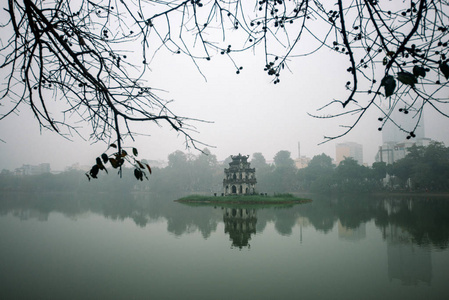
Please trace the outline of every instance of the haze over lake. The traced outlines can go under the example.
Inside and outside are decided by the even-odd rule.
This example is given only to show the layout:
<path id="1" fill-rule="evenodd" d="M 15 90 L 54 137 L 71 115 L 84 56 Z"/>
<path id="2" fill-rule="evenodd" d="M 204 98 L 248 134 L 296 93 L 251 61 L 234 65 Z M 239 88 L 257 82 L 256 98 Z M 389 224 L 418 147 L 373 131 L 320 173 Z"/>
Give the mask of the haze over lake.
<path id="1" fill-rule="evenodd" d="M 173 195 L 104 193 L 95 195 L 2 193 L 0 197 L 0 229 L 2 265 L 0 269 L 1 299 L 8 299 L 227 299 L 443 299 L 448 297 L 447 280 L 449 276 L 449 233 L 448 198 L 347 196 L 343 197 L 312 196 L 314 202 L 287 207 L 237 207 L 191 206 L 173 202 L 181 195 Z"/>

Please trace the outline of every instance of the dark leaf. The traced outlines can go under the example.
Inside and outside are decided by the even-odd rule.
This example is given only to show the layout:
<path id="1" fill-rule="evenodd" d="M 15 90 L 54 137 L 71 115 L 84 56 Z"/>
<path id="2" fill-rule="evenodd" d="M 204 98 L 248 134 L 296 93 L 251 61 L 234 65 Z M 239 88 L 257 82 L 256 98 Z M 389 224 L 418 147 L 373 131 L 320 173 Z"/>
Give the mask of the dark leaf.
<path id="1" fill-rule="evenodd" d="M 96 163 L 99 168 L 102 169 L 104 168 L 102 161 L 99 156 L 98 158 L 97 156 L 96 161 Z"/>
<path id="2" fill-rule="evenodd" d="M 449 79 L 449 66 L 447 65 L 447 61 L 443 62 L 441 62 L 439 67 L 444 76 L 445 76 L 446 80 Z"/>
<path id="3" fill-rule="evenodd" d="M 118 168 L 119 166 L 118 160 L 114 158 L 110 158 L 109 161 L 111 164 L 113 168 Z"/>
<path id="4" fill-rule="evenodd" d="M 96 159 L 97 166 L 98 166 L 100 170 L 102 170 L 106 171 L 107 174 L 107 171 L 100 158 L 98 156 Z"/>
<path id="5" fill-rule="evenodd" d="M 134 176 L 135 176 L 137 180 L 141 180 L 142 182 L 143 176 L 142 172 L 141 170 L 136 168 L 135 170 L 134 168 Z"/>
<path id="6" fill-rule="evenodd" d="M 143 168 L 144 170 L 144 167 L 142 163 L 140 161 L 136 160 L 136 162 L 142 170 Z"/>
<path id="7" fill-rule="evenodd" d="M 413 68 L 413 75 L 416 77 L 420 76 L 424 78 L 426 74 L 425 68 L 423 67 L 422 67 L 415 65 Z"/>
<path id="8" fill-rule="evenodd" d="M 417 84 L 417 80 L 416 78 L 412 73 L 404 71 L 405 72 L 398 72 L 397 75 L 398 80 L 404 84 L 409 85 L 413 87 L 416 82 Z"/>
<path id="9" fill-rule="evenodd" d="M 393 76 L 389 75 L 387 75 L 382 79 L 381 84 L 381 86 L 384 86 L 385 90 L 385 97 L 387 97 L 391 96 L 394 92 L 396 86 L 396 82 Z"/>
<path id="10" fill-rule="evenodd" d="M 117 148 L 116 144 L 112 143 L 112 145 L 111 143 L 109 147 L 116 148 Z"/>
<path id="11" fill-rule="evenodd" d="M 99 169 L 98 165 L 94 165 L 93 167 L 92 165 L 92 169 L 91 167 L 90 173 L 89 173 L 92 178 L 97 178 L 97 175 L 99 171 Z"/>
<path id="12" fill-rule="evenodd" d="M 103 163 L 107 163 L 108 161 L 108 155 L 104 153 L 101 155 L 101 157 L 103 161 Z"/>
<path id="13" fill-rule="evenodd" d="M 122 150 L 121 155 L 123 157 L 127 156 L 127 152 L 124 150 Z"/>
<path id="14" fill-rule="evenodd" d="M 132 148 L 133 154 L 134 156 L 138 156 L 138 150 L 136 148 Z"/>
<path id="15" fill-rule="evenodd" d="M 149 165 L 147 164 L 145 164 L 151 176 L 152 172 L 152 171 Z"/>

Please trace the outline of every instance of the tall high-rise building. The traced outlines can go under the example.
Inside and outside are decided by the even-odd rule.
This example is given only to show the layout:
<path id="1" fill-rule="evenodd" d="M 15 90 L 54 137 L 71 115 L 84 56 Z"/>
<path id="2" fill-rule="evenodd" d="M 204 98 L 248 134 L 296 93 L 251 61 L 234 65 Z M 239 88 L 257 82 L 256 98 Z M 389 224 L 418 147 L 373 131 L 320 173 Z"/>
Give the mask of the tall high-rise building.
<path id="1" fill-rule="evenodd" d="M 358 162 L 358 164 L 362 165 L 363 163 L 363 146 L 360 144 L 352 142 L 347 142 L 343 143 L 340 143 L 336 145 L 336 159 L 337 165 L 346 158 L 352 158 Z"/>
<path id="2" fill-rule="evenodd" d="M 404 158 L 409 153 L 408 149 L 414 145 L 419 146 L 423 146 L 427 147 L 433 141 L 429 138 L 421 138 L 419 139 L 414 139 L 406 140 L 402 142 L 391 142 L 385 143 L 381 146 L 380 146 L 375 158 L 375 162 L 384 162 L 387 164 L 392 164 L 397 161 Z"/>
<path id="3" fill-rule="evenodd" d="M 408 149 L 413 145 L 422 146 L 426 146 L 430 144 L 431 140 L 425 137 L 424 124 L 424 117 L 422 114 L 417 127 L 416 124 L 418 116 L 412 112 L 406 114 L 396 109 L 390 116 L 391 120 L 387 120 L 382 130 L 382 140 L 383 144 L 379 148 L 378 152 L 375 159 L 376 162 L 384 162 L 388 164 L 392 164 L 398 160 L 403 158 L 408 154 Z M 415 136 L 408 140 L 407 138 L 412 130 Z"/>

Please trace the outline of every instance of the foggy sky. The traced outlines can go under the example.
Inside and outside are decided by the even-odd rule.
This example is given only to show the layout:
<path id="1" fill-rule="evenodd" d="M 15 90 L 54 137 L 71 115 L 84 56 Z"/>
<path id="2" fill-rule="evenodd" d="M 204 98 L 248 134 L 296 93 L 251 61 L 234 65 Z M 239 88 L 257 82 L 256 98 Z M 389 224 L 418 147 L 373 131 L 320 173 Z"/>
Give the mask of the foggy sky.
<path id="1" fill-rule="evenodd" d="M 298 155 L 298 141 L 301 145 L 301 154 L 310 157 L 324 153 L 335 159 L 335 143 L 356 142 L 363 145 L 365 163 L 372 164 L 378 148 L 382 143 L 382 134 L 377 129 L 380 124 L 376 119 L 382 115 L 374 110 L 369 112 L 353 131 L 340 139 L 320 145 L 326 135 L 335 135 L 342 132 L 341 124 L 350 123 L 350 118 L 333 120 L 314 119 L 307 115 L 334 99 L 344 99 L 349 95 L 344 87 L 348 78 L 346 57 L 337 57 L 328 50 L 322 50 L 309 58 L 295 59 L 289 63 L 291 73 L 287 70 L 280 74 L 281 84 L 273 85 L 271 78 L 263 70 L 265 63 L 261 53 L 246 53 L 236 56 L 236 63 L 244 67 L 239 75 L 230 61 L 224 56 L 216 55 L 209 61 L 200 62 L 201 71 L 206 75 L 207 82 L 187 57 L 159 52 L 150 65 L 151 71 L 145 75 L 149 85 L 166 91 L 158 95 L 174 101 L 171 106 L 172 111 L 178 115 L 210 121 L 214 123 L 191 122 L 197 129 L 197 133 L 192 132 L 192 136 L 210 146 L 198 145 L 199 149 L 207 147 L 221 160 L 238 153 L 250 155 L 260 151 L 270 161 L 279 150 L 289 150 L 295 159 Z M 0 169 L 12 169 L 28 164 L 51 163 L 51 170 L 61 170 L 77 162 L 83 165 L 95 164 L 95 158 L 106 150 L 107 145 L 100 142 L 95 144 L 89 141 L 89 124 L 79 124 L 86 140 L 75 136 L 69 141 L 52 132 L 40 131 L 37 121 L 28 107 L 21 105 L 19 116 L 12 116 L 0 123 Z M 138 125 L 140 131 L 151 136 L 136 136 L 136 143 L 126 139 L 125 146 L 138 148 L 142 159 L 167 160 L 168 155 L 177 150 L 186 151 L 183 138 L 167 127 L 160 128 L 153 124 Z M 449 144 L 449 120 L 430 111 L 425 111 L 425 136 Z M 324 114 L 337 112 L 330 107 Z M 192 148 L 191 154 L 200 154 Z M 449 113 L 447 106 L 444 111 Z"/>

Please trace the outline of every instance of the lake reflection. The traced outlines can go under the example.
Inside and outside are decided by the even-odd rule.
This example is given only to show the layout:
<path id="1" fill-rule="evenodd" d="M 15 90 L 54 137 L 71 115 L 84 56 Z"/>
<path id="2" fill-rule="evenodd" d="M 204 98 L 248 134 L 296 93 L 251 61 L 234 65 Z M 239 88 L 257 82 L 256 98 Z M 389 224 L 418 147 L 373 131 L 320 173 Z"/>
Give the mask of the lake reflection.
<path id="1" fill-rule="evenodd" d="M 229 234 L 230 238 L 232 241 L 232 247 L 237 247 L 241 250 L 244 246 L 250 248 L 249 242 L 251 239 L 251 235 L 256 234 L 256 226 L 257 222 L 256 209 L 252 208 L 229 207 L 224 209 L 223 214 L 224 229 L 225 233 Z"/>
<path id="2" fill-rule="evenodd" d="M 311 196 L 314 202 L 290 207 L 230 206 L 193 206 L 172 202 L 181 195 L 131 195 L 109 194 L 86 195 L 66 194 L 32 195 L 12 193 L 0 195 L 0 236 L 1 240 L 0 295 L 1 299 L 40 298 L 191 299 L 289 299 L 293 298 L 318 299 L 399 299 L 441 299 L 449 296 L 447 281 L 449 277 L 449 198 L 406 197 L 376 197 L 359 196 L 333 197 Z"/>

